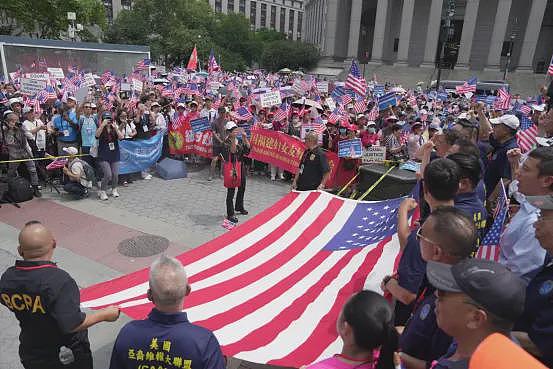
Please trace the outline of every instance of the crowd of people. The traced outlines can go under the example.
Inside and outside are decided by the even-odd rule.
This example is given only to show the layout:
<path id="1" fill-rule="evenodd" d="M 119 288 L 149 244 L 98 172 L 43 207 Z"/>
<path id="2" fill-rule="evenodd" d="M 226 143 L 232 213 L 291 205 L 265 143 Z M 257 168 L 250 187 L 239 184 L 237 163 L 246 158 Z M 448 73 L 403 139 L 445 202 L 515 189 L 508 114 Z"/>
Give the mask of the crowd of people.
<path id="1" fill-rule="evenodd" d="M 505 334 L 547 366 L 553 366 L 553 263 L 553 112 L 552 85 L 529 100 L 502 91 L 500 104 L 488 105 L 475 96 L 448 91 L 445 98 L 420 90 L 408 91 L 385 84 L 383 93 L 397 91 L 393 105 L 380 109 L 374 81 L 366 96 L 358 99 L 339 84 L 330 85 L 328 93 L 318 90 L 315 78 L 282 76 L 257 72 L 247 75 L 218 72 L 215 78 L 227 91 L 216 93 L 207 88 L 210 77 L 183 91 L 169 81 L 164 84 L 146 83 L 141 93 L 127 99 L 113 90 L 113 84 L 102 87 L 104 95 L 79 101 L 66 91 L 36 110 L 17 90 L 15 82 L 0 85 L 6 106 L 2 136 L 10 160 L 40 158 L 50 152 L 70 156 L 63 169 L 66 191 L 81 197 L 87 196 L 98 175 L 100 200 L 119 196 L 118 186 L 133 182 L 134 175 L 119 176 L 119 141 L 148 138 L 157 133 L 165 135 L 163 156 L 170 156 L 169 134 L 176 126 L 189 128 L 193 118 L 207 118 L 213 134 L 209 180 L 218 175 L 218 162 L 225 173 L 227 218 L 236 223 L 235 212 L 247 214 L 244 204 L 246 175 L 265 174 L 275 181 L 288 178 L 295 190 L 324 190 L 330 174 L 327 152 L 337 152 L 340 141 L 360 138 L 363 147 L 385 146 L 387 161 L 414 161 L 420 165 L 418 184 L 412 198 L 405 198 L 398 211 L 398 235 L 401 251 L 397 272 L 382 279 L 380 293 L 359 290 L 344 306 L 335 326 L 344 343 L 341 353 L 317 363 L 305 363 L 310 369 L 331 368 L 466 368 L 479 343 L 494 333 Z M 98 322 L 117 320 L 118 309 L 114 306 L 89 316 L 80 311 L 77 286 L 72 279 L 51 262 L 56 240 L 39 222 L 30 222 L 21 231 L 18 250 L 23 259 L 7 270 L 0 281 L 0 302 L 16 313 L 22 327 L 20 356 L 25 368 L 92 368 L 92 361 L 85 329 Z M 172 352 L 167 367 L 200 368 L 224 368 L 225 362 L 214 334 L 189 322 L 181 307 L 190 289 L 184 269 L 177 260 L 163 256 L 150 269 L 148 298 L 155 306 L 146 320 L 128 323 L 119 333 L 112 354 L 111 369 L 136 367 L 135 355 L 149 353 L 151 363 Z M 306 147 L 296 173 L 288 173 L 272 163 L 262 163 L 248 158 L 251 148 L 248 136 L 253 129 L 275 130 L 305 141 Z M 48 178 L 40 161 L 9 162 L 7 176 L 28 175 L 36 196 L 40 196 L 39 177 Z M 340 157 L 335 180 L 337 188 L 352 183 L 361 162 L 358 157 Z M 257 89 L 281 91 L 282 103 L 269 108 L 261 108 Z M 482 258 L 481 248 L 492 246 L 497 250 Z M 51 339 L 35 339 L 37 326 Z M 72 355 L 60 355 L 60 346 L 66 346 Z M 190 162 L 201 160 L 196 154 L 185 155 Z M 140 177 L 152 178 L 146 170 Z"/>

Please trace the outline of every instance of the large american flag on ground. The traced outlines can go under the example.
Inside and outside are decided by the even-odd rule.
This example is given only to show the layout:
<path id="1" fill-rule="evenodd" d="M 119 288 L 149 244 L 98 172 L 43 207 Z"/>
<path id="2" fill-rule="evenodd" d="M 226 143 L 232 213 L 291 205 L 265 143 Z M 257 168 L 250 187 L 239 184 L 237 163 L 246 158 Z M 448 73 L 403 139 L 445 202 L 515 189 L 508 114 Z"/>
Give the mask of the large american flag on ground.
<path id="1" fill-rule="evenodd" d="M 352 62 L 349 75 L 347 77 L 345 83 L 345 88 L 349 88 L 357 94 L 364 97 L 366 93 L 367 88 L 365 79 L 361 75 L 359 68 L 354 59 Z"/>
<path id="2" fill-rule="evenodd" d="M 296 367 L 330 356 L 340 350 L 342 343 L 336 331 L 336 320 L 343 305 L 352 294 L 364 288 L 378 291 L 382 278 L 392 272 L 398 260 L 399 246 L 396 231 L 397 210 L 402 199 L 395 199 L 378 202 L 361 202 L 337 197 L 327 192 L 292 192 L 263 212 L 225 234 L 177 257 L 185 266 L 193 292 L 185 301 L 185 309 L 191 321 L 212 330 L 218 339 L 225 355 L 254 362 Z M 118 304 L 128 316 L 138 319 L 144 318 L 152 307 L 146 296 L 148 285 L 148 270 L 144 269 L 117 279 L 96 285 L 81 291 L 82 306 L 96 309 L 111 304 Z"/>
<path id="3" fill-rule="evenodd" d="M 486 234 L 482 242 L 477 251 L 476 258 L 477 258 L 495 261 L 499 261 L 500 247 L 500 241 L 501 235 L 504 229 L 508 211 L 508 201 L 504 185 L 502 178 L 500 181 L 501 189 L 494 214 L 494 221 L 491 227 Z"/>

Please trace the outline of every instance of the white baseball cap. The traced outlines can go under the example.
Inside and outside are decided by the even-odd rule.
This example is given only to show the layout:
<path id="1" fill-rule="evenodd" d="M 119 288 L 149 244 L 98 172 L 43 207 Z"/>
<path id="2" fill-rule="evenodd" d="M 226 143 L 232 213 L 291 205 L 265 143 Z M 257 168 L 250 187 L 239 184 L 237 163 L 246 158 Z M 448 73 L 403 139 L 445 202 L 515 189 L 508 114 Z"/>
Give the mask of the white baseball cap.
<path id="1" fill-rule="evenodd" d="M 549 138 L 541 137 L 536 137 L 536 142 L 539 146 L 546 147 L 552 147 L 553 145 L 553 137 Z"/>
<path id="2" fill-rule="evenodd" d="M 25 114 L 33 110 L 33 108 L 29 106 L 25 106 L 22 110 L 23 114 Z"/>
<path id="3" fill-rule="evenodd" d="M 490 119 L 490 122 L 492 125 L 503 124 L 515 130 L 519 128 L 520 124 L 520 122 L 518 118 L 514 115 L 510 114 L 506 114 L 499 117 Z"/>
<path id="4" fill-rule="evenodd" d="M 537 104 L 533 104 L 532 103 L 531 108 L 536 111 L 543 112 L 545 110 L 546 104 L 542 104 L 538 105 Z"/>
<path id="5" fill-rule="evenodd" d="M 69 96 L 68 95 L 67 100 L 72 100 L 76 102 L 77 102 L 77 99 L 73 96 Z"/>
<path id="6" fill-rule="evenodd" d="M 228 131 L 233 130 L 231 129 L 237 128 L 237 124 L 233 121 L 228 121 L 225 125 L 225 129 Z"/>
<path id="7" fill-rule="evenodd" d="M 78 154 L 78 150 L 74 147 L 72 146 L 68 146 L 70 147 L 64 147 L 62 150 L 68 154 L 71 155 L 76 155 Z"/>

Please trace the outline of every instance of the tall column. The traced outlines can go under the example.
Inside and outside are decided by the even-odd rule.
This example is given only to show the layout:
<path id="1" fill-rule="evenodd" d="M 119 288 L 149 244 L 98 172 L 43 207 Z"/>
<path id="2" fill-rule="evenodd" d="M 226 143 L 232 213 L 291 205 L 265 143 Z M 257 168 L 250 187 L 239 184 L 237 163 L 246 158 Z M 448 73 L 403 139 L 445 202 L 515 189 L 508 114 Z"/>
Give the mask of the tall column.
<path id="1" fill-rule="evenodd" d="M 533 60 L 539 35 L 545 11 L 547 4 L 547 0 L 533 0 L 530 12 L 520 55 L 518 65 L 516 69 L 517 72 L 527 72 L 534 73 L 533 64 Z"/>
<path id="2" fill-rule="evenodd" d="M 459 69 L 464 70 L 469 69 L 469 64 L 472 48 L 472 46 L 477 18 L 480 0 L 467 0 L 464 18 L 458 58 L 454 69 Z"/>
<path id="3" fill-rule="evenodd" d="M 328 0 L 328 4 L 326 18 L 326 23 L 325 46 L 325 56 L 334 56 L 335 52 L 335 48 L 337 28 L 337 21 L 338 12 L 339 0 Z"/>
<path id="4" fill-rule="evenodd" d="M 284 30 L 280 31 L 286 34 L 284 35 L 288 35 L 289 29 L 289 23 L 290 9 L 287 8 L 286 10 L 285 17 L 285 21 Z"/>
<path id="5" fill-rule="evenodd" d="M 239 13 L 239 0 L 235 0 L 234 5 L 234 13 L 237 14 Z"/>
<path id="6" fill-rule="evenodd" d="M 350 17 L 350 23 L 348 49 L 348 58 L 357 58 L 358 54 L 359 39 L 360 31 L 363 2 L 362 0 L 352 0 L 351 12 Z"/>
<path id="7" fill-rule="evenodd" d="M 499 0 L 496 12 L 492 34 L 487 61 L 487 64 L 483 70 L 496 71 L 500 71 L 500 63 L 501 53 L 505 37 L 512 0 Z"/>
<path id="8" fill-rule="evenodd" d="M 209 0 L 209 2 L 210 6 L 214 9 L 215 4 L 215 0 Z"/>
<path id="9" fill-rule="evenodd" d="M 425 49 L 423 62 L 420 67 L 425 67 L 434 68 L 435 66 L 436 53 L 437 49 L 440 30 L 441 17 L 443 4 L 443 0 L 432 0 L 429 18 L 428 19 L 428 26 L 425 45 Z"/>
<path id="10" fill-rule="evenodd" d="M 250 22 L 251 10 L 251 2 L 250 0 L 246 0 L 245 12 L 245 16 Z"/>
<path id="11" fill-rule="evenodd" d="M 270 29 L 271 13 L 271 6 L 268 2 L 266 8 L 266 21 L 264 25 L 261 26 L 264 27 L 268 29 Z"/>
<path id="12" fill-rule="evenodd" d="M 282 32 L 284 31 L 280 29 L 280 11 L 281 7 L 277 6 L 276 11 L 275 29 L 276 30 L 280 32 Z"/>
<path id="13" fill-rule="evenodd" d="M 263 25 L 262 27 L 261 22 L 261 4 L 258 2 L 257 1 L 256 8 L 256 15 L 255 28 L 256 30 L 261 28 L 265 26 Z"/>
<path id="14" fill-rule="evenodd" d="M 386 29 L 388 6 L 389 8 L 389 0 L 377 0 L 377 6 L 374 29 L 374 35 L 373 40 L 371 64 L 381 64 L 383 56 L 385 33 Z"/>
<path id="15" fill-rule="evenodd" d="M 294 12 L 293 27 L 293 33 L 292 38 L 293 40 L 297 40 L 298 26 L 298 11 L 296 11 Z"/>
<path id="16" fill-rule="evenodd" d="M 228 0 L 222 0 L 222 13 L 226 14 L 228 13 L 227 9 L 228 5 Z"/>
<path id="17" fill-rule="evenodd" d="M 410 40 L 412 26 L 412 22 L 414 13 L 415 0 L 403 0 L 403 4 L 402 13 L 400 33 L 396 65 L 408 65 L 408 55 Z"/>

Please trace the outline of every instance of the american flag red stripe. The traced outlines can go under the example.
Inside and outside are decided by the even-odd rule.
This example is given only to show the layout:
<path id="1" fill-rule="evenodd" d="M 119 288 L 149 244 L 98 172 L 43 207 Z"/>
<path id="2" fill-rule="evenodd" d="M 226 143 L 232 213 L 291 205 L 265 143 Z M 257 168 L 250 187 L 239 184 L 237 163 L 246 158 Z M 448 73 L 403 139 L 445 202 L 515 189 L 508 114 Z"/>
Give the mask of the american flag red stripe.
<path id="1" fill-rule="evenodd" d="M 350 295 L 363 288 L 377 290 L 382 277 L 393 272 L 399 253 L 398 235 L 388 236 L 367 246 L 336 250 L 320 249 L 335 238 L 359 211 L 369 210 L 373 203 L 351 201 L 323 192 L 292 192 L 267 210 L 222 236 L 177 257 L 185 266 L 194 292 L 186 299 L 185 309 L 191 321 L 213 330 L 225 354 L 253 362 L 296 367 L 314 362 L 339 350 L 341 343 L 335 328 L 335 322 L 341 308 Z M 125 314 L 137 319 L 145 317 L 152 307 L 146 296 L 148 285 L 148 270 L 144 269 L 126 276 L 90 287 L 81 292 L 83 307 L 98 308 L 111 304 L 119 304 Z"/>
<path id="2" fill-rule="evenodd" d="M 547 74 L 549 75 L 553 75 L 553 56 L 552 56 L 548 69 Z"/>
<path id="3" fill-rule="evenodd" d="M 375 104 L 367 116 L 367 119 L 370 121 L 374 121 L 378 118 L 379 114 L 378 105 L 376 102 Z"/>
<path id="4" fill-rule="evenodd" d="M 517 142 L 520 148 L 522 153 L 530 151 L 536 143 L 536 137 L 538 133 L 538 128 L 536 125 L 532 125 L 530 128 L 523 130 L 517 131 Z"/>

